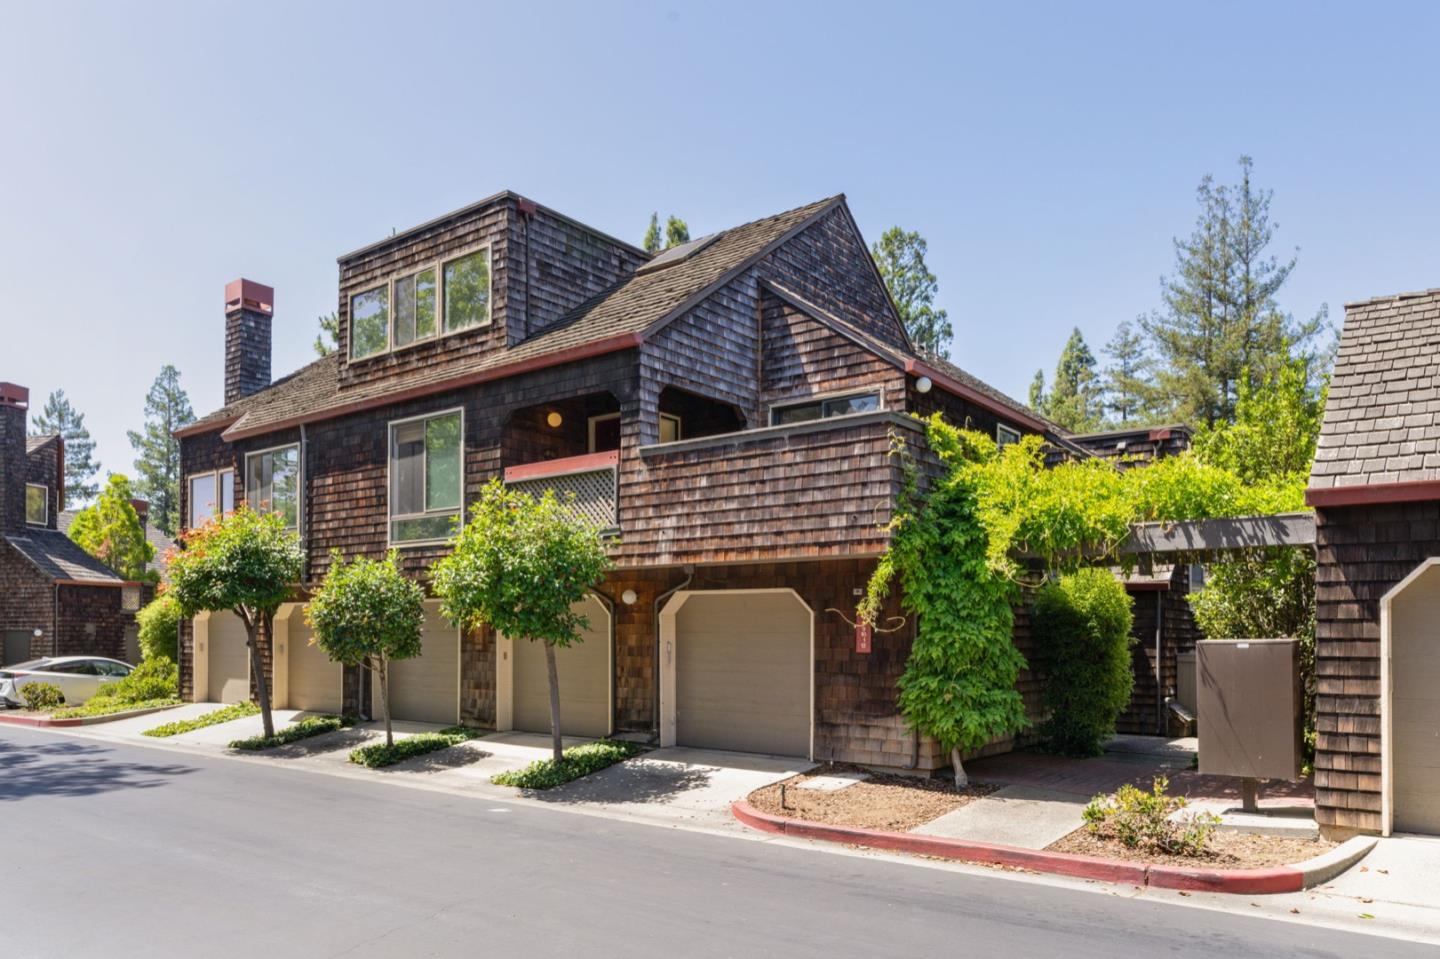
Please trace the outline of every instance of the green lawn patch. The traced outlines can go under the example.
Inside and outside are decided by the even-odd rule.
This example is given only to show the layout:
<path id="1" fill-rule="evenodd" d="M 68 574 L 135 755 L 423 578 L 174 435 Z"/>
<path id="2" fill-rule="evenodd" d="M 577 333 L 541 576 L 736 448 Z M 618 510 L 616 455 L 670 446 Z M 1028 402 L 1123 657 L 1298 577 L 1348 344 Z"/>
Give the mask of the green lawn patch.
<path id="1" fill-rule="evenodd" d="M 229 748 L 238 750 L 257 751 L 285 745 L 311 737 L 336 731 L 354 724 L 354 719 L 331 715 L 324 715 L 305 718 L 277 731 L 275 735 L 268 738 L 261 735 L 233 741 L 229 744 Z"/>
<path id="2" fill-rule="evenodd" d="M 133 702 L 108 699 L 93 700 L 82 705 L 59 710 L 52 714 L 53 719 L 86 718 L 102 716 L 133 711 L 163 708 L 181 704 L 180 698 L 174 696 Z"/>
<path id="3" fill-rule="evenodd" d="M 358 747 L 349 754 L 349 761 L 369 768 L 378 768 L 390 765 L 412 757 L 447 748 L 480 735 L 480 731 L 460 726 L 453 726 L 434 733 L 423 733 L 396 740 L 393 745 L 387 746 L 384 742 Z"/>
<path id="4" fill-rule="evenodd" d="M 598 771 L 643 752 L 645 748 L 638 744 L 626 741 L 601 740 L 564 750 L 562 759 L 558 764 L 552 759 L 535 761 L 523 769 L 496 774 L 491 781 L 496 784 L 536 790 L 553 788 Z"/>
<path id="5" fill-rule="evenodd" d="M 257 714 L 261 711 L 257 704 L 244 702 L 219 709 L 196 718 L 168 723 L 149 730 L 144 731 L 143 735 L 160 738 L 182 734 L 206 727 Z"/>

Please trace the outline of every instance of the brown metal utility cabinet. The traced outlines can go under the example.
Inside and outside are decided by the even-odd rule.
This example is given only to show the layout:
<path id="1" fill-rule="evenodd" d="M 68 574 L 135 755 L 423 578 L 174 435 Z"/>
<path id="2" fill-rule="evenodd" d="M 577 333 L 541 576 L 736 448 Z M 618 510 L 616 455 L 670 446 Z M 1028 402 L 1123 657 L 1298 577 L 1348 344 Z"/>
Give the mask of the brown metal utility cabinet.
<path id="1" fill-rule="evenodd" d="M 1302 750 L 1302 693 L 1297 639 L 1251 639 L 1247 640 L 1207 640 L 1197 643 L 1197 687 L 1199 768 L 1200 773 L 1241 777 L 1246 808 L 1253 808 L 1256 779 L 1299 779 Z"/>

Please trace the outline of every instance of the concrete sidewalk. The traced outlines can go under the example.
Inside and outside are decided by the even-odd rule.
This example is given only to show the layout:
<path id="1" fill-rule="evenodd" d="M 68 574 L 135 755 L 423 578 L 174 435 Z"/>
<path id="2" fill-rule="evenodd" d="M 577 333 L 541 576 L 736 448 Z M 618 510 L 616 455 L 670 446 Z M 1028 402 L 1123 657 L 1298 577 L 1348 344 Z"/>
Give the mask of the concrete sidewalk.
<path id="1" fill-rule="evenodd" d="M 1039 850 L 1064 837 L 1083 825 L 1082 813 L 1090 797 L 1080 794 L 1029 786 L 1011 785 L 970 803 L 914 829 L 914 833 L 949 838 L 987 842 Z"/>

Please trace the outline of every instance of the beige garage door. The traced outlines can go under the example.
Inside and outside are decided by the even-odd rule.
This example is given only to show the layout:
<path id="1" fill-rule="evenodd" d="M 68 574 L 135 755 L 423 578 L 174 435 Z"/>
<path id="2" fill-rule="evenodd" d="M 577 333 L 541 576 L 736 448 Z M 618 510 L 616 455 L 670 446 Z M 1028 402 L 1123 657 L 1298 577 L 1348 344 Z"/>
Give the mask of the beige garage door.
<path id="1" fill-rule="evenodd" d="M 1440 835 L 1440 566 L 1431 566 L 1391 602 L 1391 626 L 1393 830 Z"/>
<path id="2" fill-rule="evenodd" d="M 812 669 L 810 649 L 810 613 L 791 592 L 769 593 L 696 594 L 689 596 L 676 615 L 676 737 L 679 745 L 793 756 L 809 756 Z"/>
<path id="3" fill-rule="evenodd" d="M 426 602 L 421 656 L 392 663 L 390 669 L 390 711 L 393 719 L 433 723 L 454 724 L 458 722 L 459 698 L 459 632 L 439 615 L 438 603 Z M 372 696 L 379 684 L 372 676 Z M 379 719 L 378 700 L 371 700 L 377 703 L 373 718 Z"/>
<path id="4" fill-rule="evenodd" d="M 211 614 L 208 621 L 208 701 L 231 704 L 250 700 L 249 669 L 249 654 L 246 629 L 242 620 L 234 613 L 220 612 Z"/>
<path id="5" fill-rule="evenodd" d="M 343 665 L 331 660 L 317 645 L 312 643 L 312 632 L 304 621 L 302 612 L 298 609 L 290 614 L 288 648 L 288 708 L 325 713 L 339 713 L 343 706 Z"/>
<path id="6" fill-rule="evenodd" d="M 599 599 L 588 597 L 576 606 L 576 611 L 587 617 L 591 628 L 580 643 L 556 650 L 557 668 L 561 698 L 561 728 L 565 735 L 602 738 L 611 732 L 610 717 L 611 668 L 609 616 Z M 548 675 L 543 642 L 517 639 L 513 644 L 513 723 L 516 730 L 549 733 L 550 727 Z"/>

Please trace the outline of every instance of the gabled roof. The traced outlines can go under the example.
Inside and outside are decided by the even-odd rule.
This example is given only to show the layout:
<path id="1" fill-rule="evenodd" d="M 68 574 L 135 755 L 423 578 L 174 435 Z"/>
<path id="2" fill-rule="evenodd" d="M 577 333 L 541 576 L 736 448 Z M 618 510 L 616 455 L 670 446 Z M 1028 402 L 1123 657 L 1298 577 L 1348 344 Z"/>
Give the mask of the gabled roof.
<path id="1" fill-rule="evenodd" d="M 27 436 L 26 443 L 26 449 L 27 455 L 35 452 L 60 439 L 60 434 L 52 434 L 40 436 Z"/>
<path id="2" fill-rule="evenodd" d="M 1315 505 L 1341 505 L 1341 488 L 1428 484 L 1440 481 L 1440 288 L 1348 304 L 1309 485 Z M 1417 498 L 1440 498 L 1440 488 Z"/>
<path id="3" fill-rule="evenodd" d="M 6 534 L 4 539 L 44 575 L 55 581 L 93 583 L 97 585 L 121 585 L 123 580 L 58 530 L 28 530 L 25 534 Z"/>

